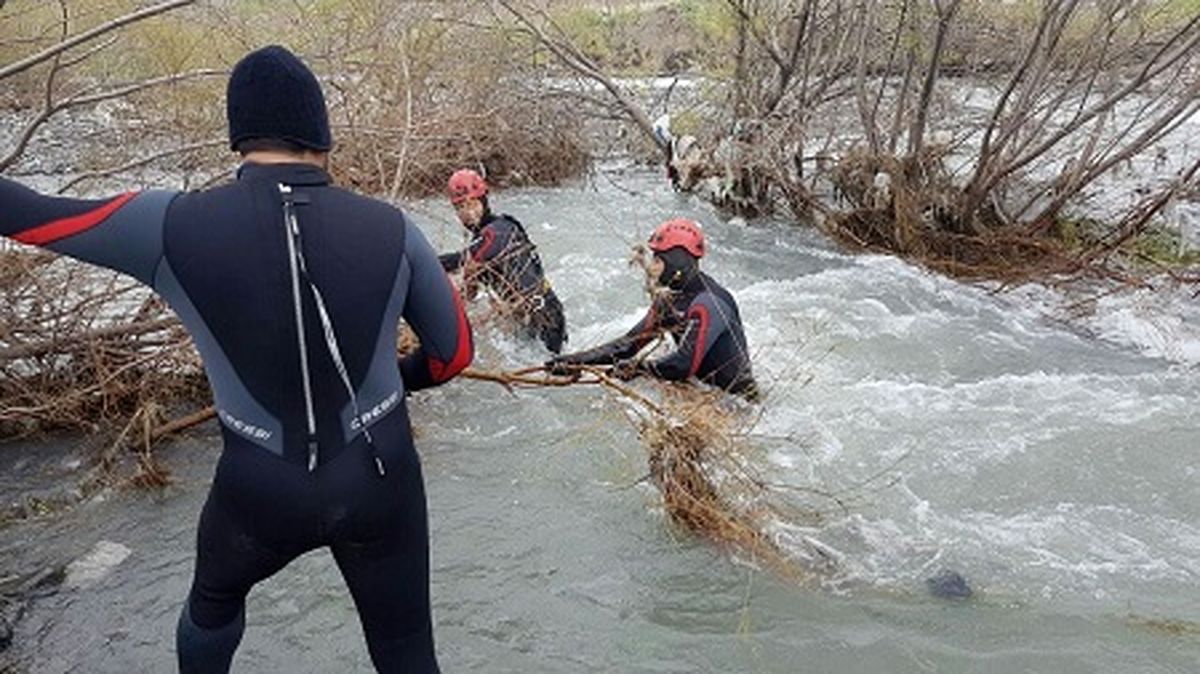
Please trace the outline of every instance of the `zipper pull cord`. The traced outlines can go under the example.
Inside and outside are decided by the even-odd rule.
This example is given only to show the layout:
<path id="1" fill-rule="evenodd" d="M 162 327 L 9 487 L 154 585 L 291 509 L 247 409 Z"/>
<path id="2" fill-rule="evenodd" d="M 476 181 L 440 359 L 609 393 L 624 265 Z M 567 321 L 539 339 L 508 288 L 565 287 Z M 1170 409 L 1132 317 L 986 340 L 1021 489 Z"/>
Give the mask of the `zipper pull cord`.
<path id="1" fill-rule="evenodd" d="M 360 425 L 370 454 L 378 474 L 382 477 L 386 475 L 385 465 L 378 452 L 362 414 L 356 393 L 343 360 L 332 321 L 321 293 L 308 271 L 303 250 L 301 234 L 298 225 L 294 229 L 296 244 L 296 252 L 300 272 L 309 286 L 312 293 L 322 327 L 327 348 L 349 397 L 355 421 Z M 307 199 L 294 201 L 296 203 L 307 203 Z M 292 200 L 285 196 L 286 203 L 291 204 Z M 291 218 L 295 222 L 294 211 Z"/>

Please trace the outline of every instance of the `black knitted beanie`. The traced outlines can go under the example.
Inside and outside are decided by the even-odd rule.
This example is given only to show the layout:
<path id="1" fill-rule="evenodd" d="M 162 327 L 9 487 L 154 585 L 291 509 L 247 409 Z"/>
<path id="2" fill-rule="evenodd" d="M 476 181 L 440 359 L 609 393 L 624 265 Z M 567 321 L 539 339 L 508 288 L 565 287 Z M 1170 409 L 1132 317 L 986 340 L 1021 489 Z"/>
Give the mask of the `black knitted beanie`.
<path id="1" fill-rule="evenodd" d="M 327 151 L 333 146 L 325 102 L 321 88 L 311 70 L 291 52 L 280 46 L 269 46 L 247 54 L 234 68 L 227 87 L 227 113 L 231 149 L 241 141 L 254 138 L 282 139 L 318 151 Z"/>

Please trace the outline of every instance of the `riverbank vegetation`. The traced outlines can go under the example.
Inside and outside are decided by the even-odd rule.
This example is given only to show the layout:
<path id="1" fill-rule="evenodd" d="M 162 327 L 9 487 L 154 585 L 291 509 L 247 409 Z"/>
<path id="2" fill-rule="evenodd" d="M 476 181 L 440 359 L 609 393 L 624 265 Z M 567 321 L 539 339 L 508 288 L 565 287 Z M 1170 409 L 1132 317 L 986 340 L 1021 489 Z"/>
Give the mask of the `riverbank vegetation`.
<path id="1" fill-rule="evenodd" d="M 1197 111 L 1200 4 L 1193 0 L 1138 0 L 1134 2 L 917 0 L 681 0 L 674 2 L 523 1 L 419 3 L 351 0 L 297 2 L 280 12 L 274 3 L 167 0 L 148 6 L 129 0 L 62 1 L 49 3 L 14 2 L 0 11 L 3 105 L 14 129 L 0 158 L 0 171 L 68 175 L 64 190 L 101 190 L 107 177 L 200 186 L 224 179 L 233 163 L 223 141 L 223 79 L 228 66 L 247 50 L 268 41 L 286 44 L 309 59 L 325 83 L 339 143 L 331 164 L 342 183 L 386 197 L 434 193 L 453 166 L 477 165 L 499 184 L 552 184 L 585 171 L 590 159 L 617 151 L 659 161 L 669 152 L 679 171 L 678 184 L 742 215 L 776 214 L 821 227 L 848 245 L 894 252 L 963 276 L 1040 278 L 1058 272 L 1097 270 L 1096 260 L 1152 258 L 1153 264 L 1189 262 L 1189 240 L 1147 256 L 1142 234 L 1160 241 L 1194 217 L 1200 147 L 1172 146 Z M 651 120 L 669 112 L 676 141 L 671 149 Z M 644 79 L 667 77 L 656 89 Z"/>
<path id="2" fill-rule="evenodd" d="M 678 3 L 647 10 L 658 32 L 671 24 L 662 17 L 676 11 L 697 49 L 662 55 L 660 72 L 688 63 L 707 85 L 691 101 L 655 101 L 645 110 L 626 110 L 628 118 L 674 162 L 679 189 L 699 193 L 732 212 L 752 216 L 772 213 L 817 226 L 848 246 L 897 254 L 955 276 L 1006 282 L 1096 278 L 1145 286 L 1147 274 L 1173 267 L 1175 281 L 1198 284 L 1200 275 L 1183 271 L 1198 260 L 1200 149 L 1191 133 L 1200 111 L 1200 5 L 1190 0 L 1091 3 L 1072 0 L 985 2 L 958 0 L 876 2 L 727 0 Z M 638 30 L 625 9 L 596 25 L 577 20 L 563 26 L 524 3 L 501 1 L 569 70 L 601 82 L 630 59 L 617 56 Z M 681 121 L 672 144 L 656 139 L 648 118 L 665 111 Z"/>
<path id="3" fill-rule="evenodd" d="M 336 179 L 349 186 L 386 197 L 441 192 L 447 173 L 466 164 L 483 169 L 498 184 L 552 184 L 583 172 L 589 157 L 582 132 L 565 99 L 555 98 L 525 49 L 513 48 L 503 33 L 475 28 L 490 15 L 476 3 L 396 3 L 383 0 L 293 3 L 283 12 L 276 3 L 173 0 L 138 9 L 146 4 L 122 0 L 66 1 L 46 3 L 12 3 L 0 12 L 2 105 L 14 133 L 0 149 L 0 169 L 12 174 L 70 175 L 59 187 L 65 192 L 95 191 L 135 182 L 196 188 L 226 179 L 235 163 L 225 141 L 224 88 L 227 71 L 245 52 L 267 43 L 283 43 L 304 56 L 323 81 L 337 145 L 330 162 Z M 97 31 L 103 31 L 69 49 L 60 48 Z"/>

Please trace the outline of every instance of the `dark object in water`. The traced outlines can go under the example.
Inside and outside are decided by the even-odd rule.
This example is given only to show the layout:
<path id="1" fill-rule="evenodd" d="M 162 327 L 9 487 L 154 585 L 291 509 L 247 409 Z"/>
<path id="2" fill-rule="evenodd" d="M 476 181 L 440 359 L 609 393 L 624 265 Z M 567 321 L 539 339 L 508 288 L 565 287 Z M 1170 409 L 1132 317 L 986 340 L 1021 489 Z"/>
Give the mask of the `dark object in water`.
<path id="1" fill-rule="evenodd" d="M 948 569 L 944 569 L 936 575 L 926 579 L 926 584 L 931 594 L 937 597 L 949 599 L 966 599 L 972 596 L 973 592 L 962 575 L 955 571 Z"/>

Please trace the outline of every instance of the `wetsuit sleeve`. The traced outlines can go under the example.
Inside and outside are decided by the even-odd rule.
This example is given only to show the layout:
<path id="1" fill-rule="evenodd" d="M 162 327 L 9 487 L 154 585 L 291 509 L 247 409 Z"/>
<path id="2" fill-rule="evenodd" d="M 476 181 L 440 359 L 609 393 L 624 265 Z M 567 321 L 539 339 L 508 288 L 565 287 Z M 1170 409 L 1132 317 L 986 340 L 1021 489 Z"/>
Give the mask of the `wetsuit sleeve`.
<path id="1" fill-rule="evenodd" d="M 449 380 L 469 365 L 473 358 L 473 344 L 471 331 L 460 296 L 443 270 L 433 249 L 418 228 L 405 218 L 405 263 L 409 268 L 410 277 L 403 316 L 419 337 L 420 345 L 418 349 L 400 360 L 400 368 L 406 389 L 412 391 L 434 386 Z"/>
<path id="2" fill-rule="evenodd" d="M 644 369 L 657 377 L 668 380 L 681 381 L 697 374 L 705 356 L 719 338 L 729 327 L 714 297 L 708 293 L 703 293 L 696 298 L 689 307 L 685 319 L 685 327 L 676 350 L 662 358 L 643 364 Z"/>
<path id="3" fill-rule="evenodd" d="M 647 313 L 634 327 L 621 337 L 591 349 L 559 357 L 558 361 L 586 365 L 612 364 L 635 355 L 665 329 L 663 320 L 664 310 L 656 301 L 650 308 Z"/>
<path id="4" fill-rule="evenodd" d="M 108 199 L 88 200 L 45 196 L 7 179 L 0 178 L 0 234 L 23 243 L 40 246 L 94 264 L 128 274 L 148 285 L 153 285 L 154 273 L 162 254 L 163 226 L 167 209 L 177 193 L 164 191 L 132 192 Z"/>
<path id="5" fill-rule="evenodd" d="M 490 224 L 481 229 L 479 236 L 473 239 L 466 250 L 439 256 L 439 261 L 446 272 L 453 272 L 462 267 L 468 259 L 477 263 L 486 262 L 497 256 L 503 249 L 502 238 L 494 225 Z"/>

